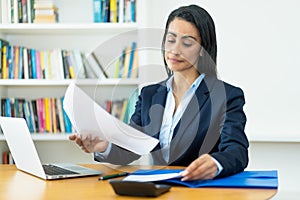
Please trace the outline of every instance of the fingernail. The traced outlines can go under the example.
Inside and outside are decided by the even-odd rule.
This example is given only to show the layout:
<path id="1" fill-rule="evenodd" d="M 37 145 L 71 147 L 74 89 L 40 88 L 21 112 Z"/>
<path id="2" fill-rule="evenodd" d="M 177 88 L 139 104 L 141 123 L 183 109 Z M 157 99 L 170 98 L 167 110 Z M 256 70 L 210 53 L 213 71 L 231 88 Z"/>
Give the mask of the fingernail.
<path id="1" fill-rule="evenodd" d="M 188 173 L 189 172 L 185 170 L 181 172 L 181 176 L 186 176 Z"/>
<path id="2" fill-rule="evenodd" d="M 187 177 L 185 177 L 180 180 L 182 181 L 186 181 L 187 179 Z"/>

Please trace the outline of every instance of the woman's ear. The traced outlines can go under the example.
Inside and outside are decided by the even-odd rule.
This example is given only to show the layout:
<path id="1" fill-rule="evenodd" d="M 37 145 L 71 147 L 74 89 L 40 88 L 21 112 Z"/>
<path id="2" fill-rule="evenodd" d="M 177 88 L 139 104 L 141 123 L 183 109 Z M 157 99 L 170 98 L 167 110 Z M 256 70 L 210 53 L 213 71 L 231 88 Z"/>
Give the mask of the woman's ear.
<path id="1" fill-rule="evenodd" d="M 204 49 L 201 45 L 200 50 L 199 54 L 201 58 L 202 57 L 204 53 L 204 51 L 203 53 Z"/>

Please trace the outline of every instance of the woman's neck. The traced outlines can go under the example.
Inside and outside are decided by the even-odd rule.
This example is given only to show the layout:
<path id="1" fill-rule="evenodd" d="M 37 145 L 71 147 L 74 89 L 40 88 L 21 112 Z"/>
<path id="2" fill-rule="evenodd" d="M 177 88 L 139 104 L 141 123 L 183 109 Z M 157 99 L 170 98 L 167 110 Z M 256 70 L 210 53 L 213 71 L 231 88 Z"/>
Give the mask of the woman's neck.
<path id="1" fill-rule="evenodd" d="M 188 90 L 195 80 L 199 77 L 199 73 L 198 72 L 185 74 L 181 73 L 176 73 L 175 71 L 174 76 L 172 87 L 174 93 L 179 93 L 183 94 Z"/>

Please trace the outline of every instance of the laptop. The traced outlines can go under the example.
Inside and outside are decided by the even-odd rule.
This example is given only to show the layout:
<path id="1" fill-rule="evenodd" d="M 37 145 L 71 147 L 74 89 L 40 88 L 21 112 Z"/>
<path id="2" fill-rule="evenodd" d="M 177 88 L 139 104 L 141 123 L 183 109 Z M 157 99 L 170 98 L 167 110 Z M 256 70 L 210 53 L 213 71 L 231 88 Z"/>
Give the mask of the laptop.
<path id="1" fill-rule="evenodd" d="M 48 180 L 68 178 L 98 175 L 102 174 L 102 172 L 77 165 L 73 164 L 66 163 L 62 164 L 44 164 L 42 165 L 36 149 L 30 134 L 28 127 L 24 118 L 4 117 L 0 117 L 0 125 L 4 134 L 7 143 L 10 150 L 16 166 L 19 170 L 23 171 L 43 179 Z"/>

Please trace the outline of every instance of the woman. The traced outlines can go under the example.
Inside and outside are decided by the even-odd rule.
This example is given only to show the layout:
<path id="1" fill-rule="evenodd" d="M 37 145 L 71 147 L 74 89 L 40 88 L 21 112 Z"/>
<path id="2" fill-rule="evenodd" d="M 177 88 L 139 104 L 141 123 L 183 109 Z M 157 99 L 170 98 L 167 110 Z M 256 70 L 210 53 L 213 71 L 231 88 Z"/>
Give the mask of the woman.
<path id="1" fill-rule="evenodd" d="M 179 7 L 169 15 L 162 44 L 162 50 L 167 71 L 170 76 L 167 80 L 143 88 L 137 102 L 135 111 L 131 118 L 131 125 L 147 134 L 159 139 L 159 144 L 151 153 L 154 165 L 168 165 L 187 166 L 182 174 L 182 181 L 190 180 L 209 179 L 226 176 L 243 171 L 248 163 L 248 141 L 244 132 L 246 117 L 243 110 L 244 100 L 244 95 L 241 89 L 228 84 L 218 79 L 216 69 L 216 57 L 217 53 L 216 38 L 214 23 L 208 12 L 196 5 Z M 95 160 L 117 164 L 127 164 L 140 157 L 139 156 L 106 141 L 97 138 L 91 141 L 89 136 L 83 140 L 80 135 L 74 134 L 69 137 L 77 143 L 86 152 L 95 152 Z"/>

